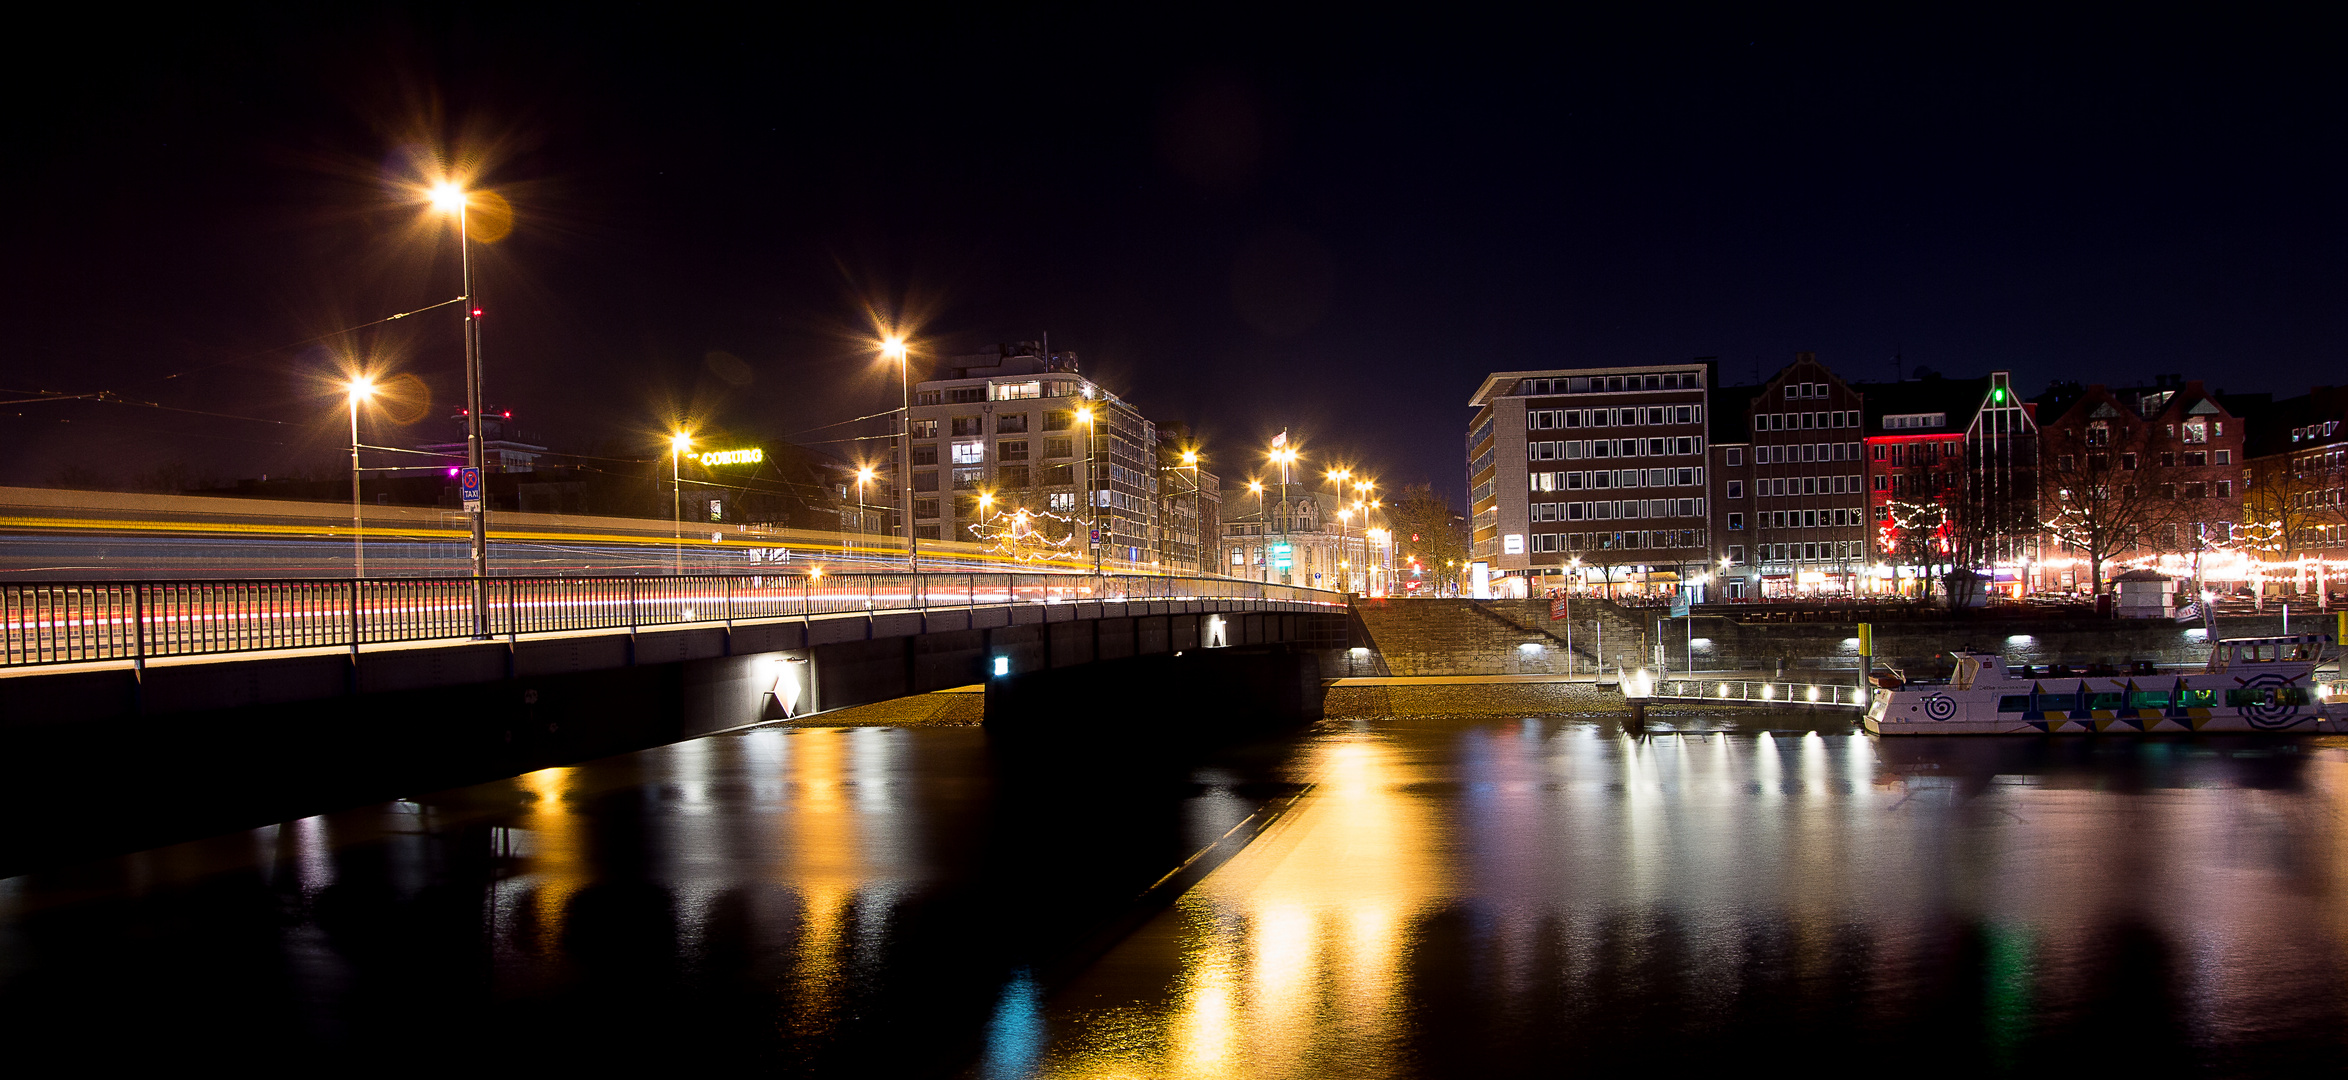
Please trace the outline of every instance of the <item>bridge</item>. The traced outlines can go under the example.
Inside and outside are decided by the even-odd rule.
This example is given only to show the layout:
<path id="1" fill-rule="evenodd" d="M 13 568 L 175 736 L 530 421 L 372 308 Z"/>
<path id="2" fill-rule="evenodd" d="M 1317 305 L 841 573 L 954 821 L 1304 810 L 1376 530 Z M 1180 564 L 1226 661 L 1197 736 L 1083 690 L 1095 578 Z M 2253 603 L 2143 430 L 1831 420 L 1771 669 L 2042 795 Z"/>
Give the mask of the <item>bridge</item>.
<path id="1" fill-rule="evenodd" d="M 990 727 L 998 714 L 1027 720 L 1011 732 L 1079 748 L 1137 730 L 1243 725 L 1318 713 L 1321 665 L 1348 641 L 1343 594 L 1220 578 L 1032 573 L 802 574 L 483 578 L 477 610 L 472 579 L 25 582 L 0 585 L 0 851 L 64 850 L 97 834 L 116 847 L 306 813 L 344 799 L 429 790 L 614 754 L 725 729 L 972 684 L 988 686 Z M 103 762 L 111 795 L 95 807 L 73 793 L 87 763 Z M 189 822 L 186 807 L 221 805 L 230 791 L 221 821 Z M 54 807 L 79 805 L 61 838 Z"/>

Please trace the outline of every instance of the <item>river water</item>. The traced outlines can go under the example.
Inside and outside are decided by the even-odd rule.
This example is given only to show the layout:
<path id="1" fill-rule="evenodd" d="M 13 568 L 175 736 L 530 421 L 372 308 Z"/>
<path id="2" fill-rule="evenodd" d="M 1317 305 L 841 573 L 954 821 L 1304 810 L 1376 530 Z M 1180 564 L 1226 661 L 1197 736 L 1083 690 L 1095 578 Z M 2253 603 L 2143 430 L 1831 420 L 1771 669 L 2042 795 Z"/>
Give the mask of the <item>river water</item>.
<path id="1" fill-rule="evenodd" d="M 1148 1076 L 1493 1076 L 1686 1067 L 2245 1074 L 2348 1065 L 2348 743 L 2272 738 L 1879 741 L 1809 716 L 1665 720 L 1636 738 L 1601 720 L 1349 720 L 1202 761 L 1170 764 L 1129 747 L 1007 752 L 976 729 L 764 728 L 0 881 L 0 1031 L 20 1053 L 76 1049 L 99 1061 L 230 1059 L 272 1065 L 579 1067 L 745 1062 L 781 1075 Z"/>

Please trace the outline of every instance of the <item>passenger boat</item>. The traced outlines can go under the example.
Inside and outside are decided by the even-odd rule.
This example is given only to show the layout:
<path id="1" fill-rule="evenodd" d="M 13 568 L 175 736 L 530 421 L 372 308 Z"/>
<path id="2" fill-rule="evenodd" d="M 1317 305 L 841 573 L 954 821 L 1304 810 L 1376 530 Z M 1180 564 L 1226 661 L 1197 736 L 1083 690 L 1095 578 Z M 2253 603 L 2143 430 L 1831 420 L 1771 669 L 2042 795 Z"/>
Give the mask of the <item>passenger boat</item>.
<path id="1" fill-rule="evenodd" d="M 2128 673 L 2091 669 L 2091 674 L 2010 666 L 1994 653 L 1961 653 L 1950 678 L 1939 681 L 1906 681 L 1895 676 L 1878 678 L 1863 725 L 1878 735 L 2230 732 L 2348 733 L 2348 688 L 2318 682 L 2317 666 L 2330 660 L 2327 635 L 2227 639 L 2215 644 L 2202 671 L 2158 673 L 2147 663 Z"/>

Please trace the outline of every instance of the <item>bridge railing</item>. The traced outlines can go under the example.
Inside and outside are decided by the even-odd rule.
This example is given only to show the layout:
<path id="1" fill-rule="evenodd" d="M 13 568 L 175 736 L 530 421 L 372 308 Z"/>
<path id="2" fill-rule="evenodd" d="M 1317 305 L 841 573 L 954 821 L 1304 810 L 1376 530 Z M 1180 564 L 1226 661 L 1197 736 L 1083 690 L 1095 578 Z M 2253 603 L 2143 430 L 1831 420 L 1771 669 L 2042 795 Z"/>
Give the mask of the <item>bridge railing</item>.
<path id="1" fill-rule="evenodd" d="M 398 578 L 357 580 L 221 580 L 0 584 L 0 668 L 467 638 L 475 636 L 473 579 Z M 812 575 L 684 575 L 665 577 L 508 577 L 483 579 L 479 598 L 489 635 L 497 636 L 776 618 L 1096 601 L 1269 600 L 1342 606 L 1341 593 L 1222 578 L 996 573 L 918 574 L 876 573 Z"/>

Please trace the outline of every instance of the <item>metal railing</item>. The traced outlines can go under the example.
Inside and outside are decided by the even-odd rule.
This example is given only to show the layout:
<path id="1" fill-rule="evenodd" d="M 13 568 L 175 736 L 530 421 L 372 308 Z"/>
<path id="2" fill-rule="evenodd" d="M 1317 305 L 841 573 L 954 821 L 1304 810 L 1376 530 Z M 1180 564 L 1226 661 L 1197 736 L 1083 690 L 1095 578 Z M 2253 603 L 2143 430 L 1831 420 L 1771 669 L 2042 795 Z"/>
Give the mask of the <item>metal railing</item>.
<path id="1" fill-rule="evenodd" d="M 1808 707 L 1865 709 L 1869 702 L 1866 690 L 1856 685 L 1775 680 L 1713 679 L 1696 678 L 1656 679 L 1645 699 L 1651 703 L 1676 704 L 1706 704 L 1775 707 Z"/>
<path id="2" fill-rule="evenodd" d="M 472 580 L 403 578 L 358 580 L 243 580 L 0 584 L 0 668 L 246 652 L 469 638 L 474 636 Z M 946 610 L 1030 604 L 1191 600 L 1260 600 L 1343 607 L 1342 594 L 1291 586 L 1218 578 L 995 573 L 993 574 L 690 575 L 663 577 L 505 577 L 484 579 L 489 633 L 498 636 L 831 615 Z"/>

